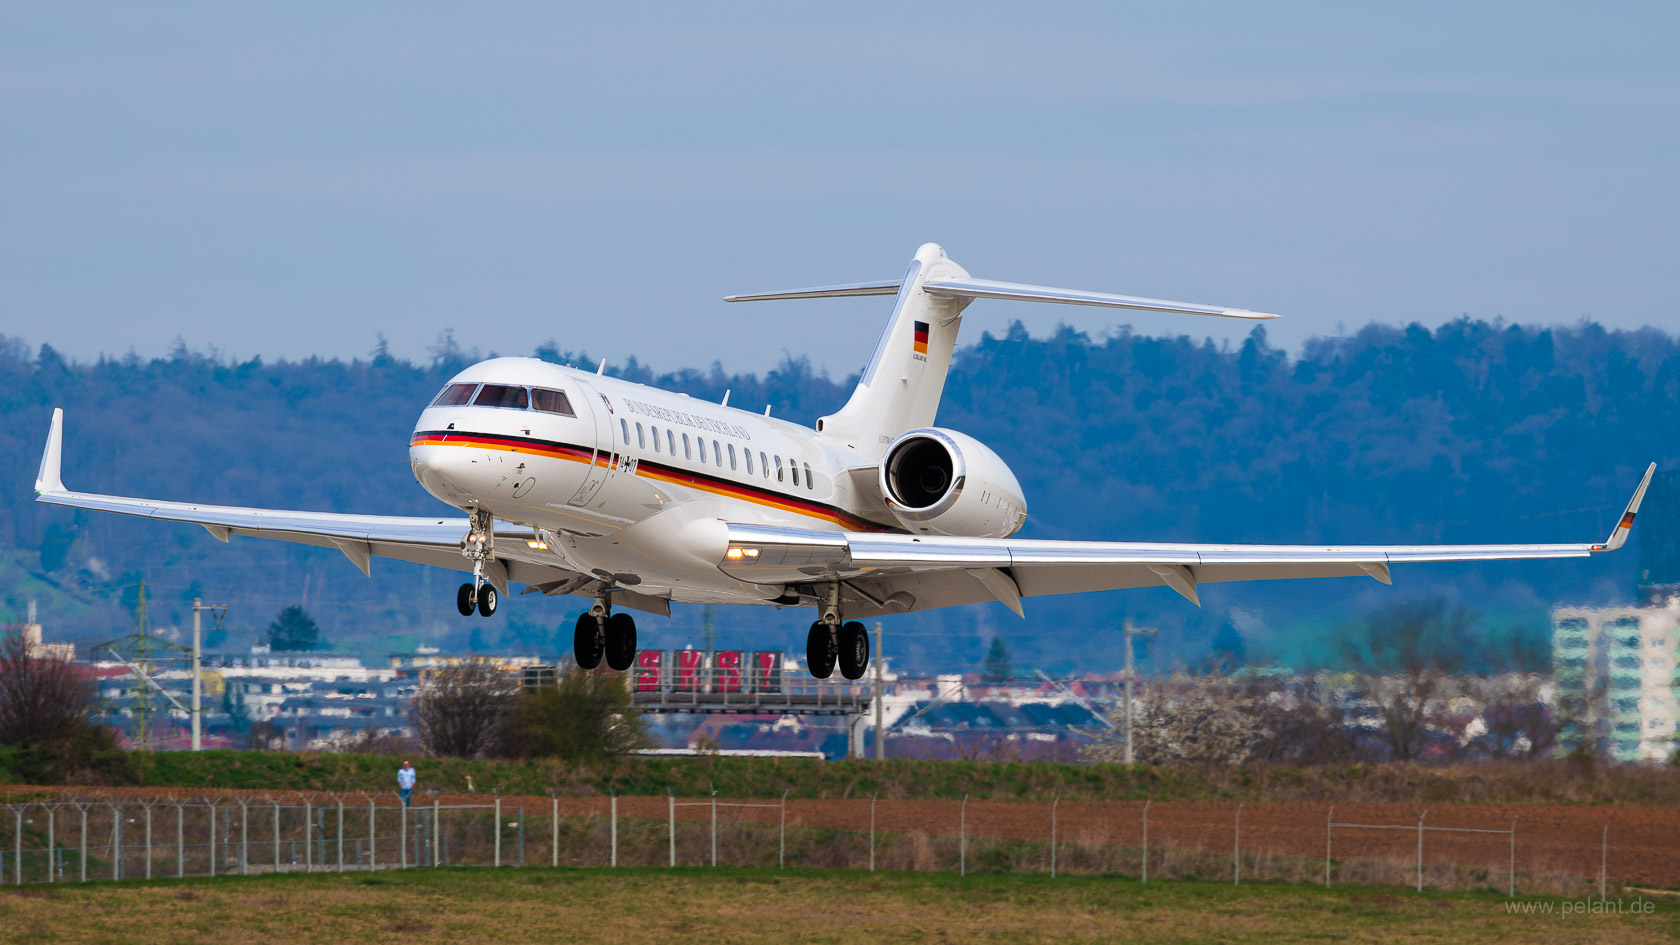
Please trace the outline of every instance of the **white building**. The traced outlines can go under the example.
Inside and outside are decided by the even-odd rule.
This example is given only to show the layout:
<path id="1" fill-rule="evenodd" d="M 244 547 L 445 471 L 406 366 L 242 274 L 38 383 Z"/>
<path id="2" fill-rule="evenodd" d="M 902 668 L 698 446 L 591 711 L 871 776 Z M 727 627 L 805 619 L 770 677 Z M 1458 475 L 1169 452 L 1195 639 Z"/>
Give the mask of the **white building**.
<path id="1" fill-rule="evenodd" d="M 1680 706 L 1680 597 L 1671 597 L 1659 606 L 1591 608 L 1562 606 L 1552 610 L 1554 666 L 1557 688 L 1554 706 L 1568 726 L 1571 714 L 1577 717 L 1574 732 L 1565 727 L 1563 748 L 1573 748 L 1585 739 L 1599 755 L 1619 761 L 1666 761 L 1680 745 L 1676 738 Z"/>

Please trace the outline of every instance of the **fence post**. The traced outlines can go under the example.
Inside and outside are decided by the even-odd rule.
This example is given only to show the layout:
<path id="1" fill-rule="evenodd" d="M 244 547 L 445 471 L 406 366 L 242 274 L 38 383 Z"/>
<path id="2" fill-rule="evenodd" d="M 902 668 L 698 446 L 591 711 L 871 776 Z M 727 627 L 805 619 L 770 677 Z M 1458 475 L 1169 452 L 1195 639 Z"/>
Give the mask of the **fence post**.
<path id="1" fill-rule="evenodd" d="M 559 833 L 559 824 L 558 801 L 555 789 L 551 787 L 550 791 L 551 799 L 551 866 L 558 867 Z"/>
<path id="2" fill-rule="evenodd" d="M 14 878 L 15 884 L 21 886 L 23 881 L 22 860 L 23 814 L 23 805 L 12 805 L 14 813 Z"/>
<path id="3" fill-rule="evenodd" d="M 499 868 L 501 864 L 501 803 L 498 790 L 494 797 L 494 809 L 495 825 L 493 849 L 494 853 L 493 866 Z"/>
<path id="4" fill-rule="evenodd" d="M 872 794 L 870 812 L 870 851 L 869 868 L 872 873 L 875 869 L 876 821 L 876 804 L 879 792 Z"/>
<path id="5" fill-rule="evenodd" d="M 1426 809 L 1418 815 L 1417 854 L 1417 891 L 1421 892 L 1423 873 L 1423 823 L 1428 811 Z"/>
<path id="6" fill-rule="evenodd" d="M 47 856 L 46 861 L 47 883 L 56 882 L 55 806 L 44 805 L 47 812 Z M 148 821 L 148 848 L 149 846 L 149 819 Z M 148 850 L 148 871 L 149 869 L 149 848 Z"/>
<path id="7" fill-rule="evenodd" d="M 787 795 L 790 789 L 784 789 L 780 804 L 780 819 L 778 869 L 785 869 L 785 839 L 786 817 L 786 803 Z"/>
<path id="8" fill-rule="evenodd" d="M 277 800 L 272 797 L 270 799 L 273 810 L 273 833 L 274 841 L 273 856 L 274 864 L 273 871 L 276 875 L 280 872 L 281 860 L 281 809 Z"/>
<path id="9" fill-rule="evenodd" d="M 345 868 L 344 855 L 344 807 L 343 798 L 340 794 L 336 799 L 337 803 L 337 824 L 336 829 L 338 872 L 343 872 Z"/>
<path id="10" fill-rule="evenodd" d="M 1059 795 L 1053 798 L 1051 818 L 1050 855 L 1050 875 L 1052 879 L 1056 876 L 1057 861 L 1056 856 L 1057 828 L 1057 811 L 1059 803 Z"/>
<path id="11" fill-rule="evenodd" d="M 1233 879 L 1234 885 L 1240 885 L 1240 816 L 1243 804 L 1239 803 L 1235 816 L 1233 862 Z"/>
<path id="12" fill-rule="evenodd" d="M 618 851 L 617 800 L 616 793 L 611 793 L 609 814 L 610 818 L 610 866 L 614 867 L 618 866 Z"/>
<path id="13" fill-rule="evenodd" d="M 711 867 L 717 867 L 717 792 L 714 786 L 711 792 Z"/>
<path id="14" fill-rule="evenodd" d="M 408 809 L 399 802 L 399 856 L 400 868 L 406 869 L 408 865 L 408 856 L 407 837 Z M 436 802 L 434 795 L 434 811 Z"/>
<path id="15" fill-rule="evenodd" d="M 209 828 L 207 853 L 208 871 L 209 876 L 214 877 L 216 865 L 216 807 L 215 802 L 211 801 L 208 806 L 209 814 Z"/>
<path id="16" fill-rule="evenodd" d="M 151 880 L 153 872 L 152 857 L 153 849 L 152 838 L 153 816 L 153 805 L 150 801 L 144 805 L 145 815 L 144 835 L 145 839 L 145 878 Z M 51 834 L 51 820 L 49 811 L 49 853 L 51 848 L 50 838 Z M 51 871 L 49 862 L 49 882 L 51 875 Z"/>
<path id="17" fill-rule="evenodd" d="M 87 862 L 88 858 L 87 851 L 87 807 L 82 805 L 78 804 L 80 812 L 80 881 L 85 883 L 87 879 Z"/>
<path id="18" fill-rule="evenodd" d="M 959 876 L 966 876 L 966 804 L 969 796 L 965 794 L 960 807 L 959 834 Z"/>
<path id="19" fill-rule="evenodd" d="M 1513 817 L 1511 823 L 1510 830 L 1511 834 L 1510 847 L 1509 884 L 1508 896 L 1514 897 L 1514 877 L 1515 847 L 1515 837 L 1517 818 Z"/>
<path id="20" fill-rule="evenodd" d="M 1147 829 L 1148 825 L 1147 816 L 1150 801 L 1146 799 L 1142 813 L 1142 843 L 1143 847 L 1142 858 L 1142 882 L 1146 884 L 1148 879 L 1148 836 Z"/>
<path id="21" fill-rule="evenodd" d="M 240 875 L 249 875 L 248 814 L 249 798 L 240 798 L 241 814 L 240 869 Z"/>
<path id="22" fill-rule="evenodd" d="M 1324 886 L 1329 889 L 1331 882 L 1331 865 L 1332 849 L 1333 815 L 1334 808 L 1332 804 L 1327 811 L 1326 828 L 1326 840 L 1325 873 Z"/>
<path id="23" fill-rule="evenodd" d="M 368 827 L 369 832 L 368 837 L 369 848 L 368 867 L 370 872 L 376 871 L 377 865 L 376 843 L 377 844 L 375 797 L 364 794 L 369 804 Z"/>
<path id="24" fill-rule="evenodd" d="M 525 813 L 522 803 L 519 809 L 517 833 L 518 835 L 517 847 L 518 851 L 518 864 L 521 868 L 526 865 L 525 856 Z"/>
<path id="25" fill-rule="evenodd" d="M 305 864 L 305 872 L 312 872 L 313 858 L 314 830 L 313 823 L 312 798 L 308 796 L 304 797 Z"/>
<path id="26" fill-rule="evenodd" d="M 113 810 L 112 861 L 112 880 L 121 880 L 121 828 L 122 818 L 121 804 L 111 806 Z"/>
<path id="27" fill-rule="evenodd" d="M 669 865 L 673 868 L 676 864 L 675 837 L 674 795 L 668 787 Z"/>
<path id="28" fill-rule="evenodd" d="M 432 864 L 434 868 L 440 865 L 446 858 L 439 859 L 442 855 L 442 846 L 444 839 L 440 832 L 440 803 L 439 796 L 434 790 L 433 795 L 432 838 Z"/>
<path id="29" fill-rule="evenodd" d="M 1607 839 L 1609 822 L 1604 823 L 1601 841 L 1601 859 L 1600 892 L 1601 901 L 1605 899 L 1606 895 L 1607 860 Z"/>

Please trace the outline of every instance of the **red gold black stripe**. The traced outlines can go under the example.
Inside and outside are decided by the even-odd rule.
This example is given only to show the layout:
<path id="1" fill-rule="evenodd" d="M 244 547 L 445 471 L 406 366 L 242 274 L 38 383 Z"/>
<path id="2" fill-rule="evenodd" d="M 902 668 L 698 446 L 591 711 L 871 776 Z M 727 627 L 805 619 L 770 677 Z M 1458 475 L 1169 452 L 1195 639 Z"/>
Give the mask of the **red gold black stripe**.
<path id="1" fill-rule="evenodd" d="M 888 532 L 897 530 L 858 518 L 833 506 L 802 499 L 794 495 L 767 490 L 724 478 L 642 459 L 636 463 L 635 475 L 670 483 L 830 522 L 852 531 Z M 605 467 L 611 466 L 608 456 L 582 446 L 533 438 L 449 431 L 427 431 L 414 434 L 410 446 L 441 445 L 500 450 L 517 453 L 543 456 Z"/>

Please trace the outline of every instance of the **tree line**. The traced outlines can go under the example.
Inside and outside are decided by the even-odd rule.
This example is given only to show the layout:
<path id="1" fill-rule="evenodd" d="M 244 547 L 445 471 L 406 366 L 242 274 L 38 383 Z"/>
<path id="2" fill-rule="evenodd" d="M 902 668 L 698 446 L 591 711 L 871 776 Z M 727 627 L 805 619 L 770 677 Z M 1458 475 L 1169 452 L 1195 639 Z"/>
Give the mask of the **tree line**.
<path id="1" fill-rule="evenodd" d="M 1550 329 L 1463 318 L 1435 329 L 1370 325 L 1350 335 L 1310 340 L 1297 357 L 1269 345 L 1262 328 L 1234 348 L 1186 336 L 1150 337 L 1122 329 L 1098 338 L 1066 329 L 1035 338 L 1018 325 L 958 350 L 938 421 L 986 440 L 1018 471 L 1032 511 L 1025 537 L 1157 540 L 1359 542 L 1582 540 L 1607 531 L 1645 461 L 1674 458 L 1672 405 L 1680 395 L 1680 340 L 1659 330 L 1612 331 L 1590 322 Z M 79 489 L 263 506 L 426 515 L 443 508 L 415 485 L 406 465 L 406 437 L 420 409 L 453 373 L 478 356 L 442 338 L 428 361 L 412 363 L 378 349 L 365 359 L 237 362 L 180 347 L 165 358 L 112 357 L 84 363 L 0 337 L 0 468 L 3 545 L 0 608 L 16 615 L 37 598 L 61 635 L 103 640 L 124 623 L 125 590 L 144 576 L 155 589 L 154 622 L 185 622 L 191 598 L 209 593 L 234 605 L 230 646 L 260 641 L 263 616 L 295 604 L 318 616 L 322 637 L 336 646 L 395 646 L 418 638 L 448 648 L 564 650 L 570 600 L 519 601 L 488 622 L 449 620 L 453 576 L 380 561 L 370 582 L 330 551 L 241 540 L 231 549 L 195 529 L 36 506 L 28 490 L 52 406 L 67 408 L 66 482 Z M 1117 627 L 1122 613 L 1162 626 L 1157 657 L 1193 663 L 1234 626 L 1257 656 L 1297 661 L 1330 653 L 1322 628 L 1373 608 L 1376 587 L 1350 580 L 1209 588 L 1199 612 L 1165 592 L 1143 591 L 1029 601 L 1025 624 L 994 606 L 894 618 L 899 660 L 944 660 L 981 670 L 989 638 L 1007 636 L 1020 664 L 1114 666 L 1119 660 L 1118 634 L 1089 632 Z M 1490 629 L 1543 645 L 1545 603 L 1560 594 L 1630 596 L 1637 572 L 1666 569 L 1680 579 L 1673 548 L 1583 562 L 1413 568 L 1390 594 L 1460 594 L 1488 615 Z M 833 378 L 794 358 L 761 375 L 690 368 L 661 372 L 631 358 L 608 373 L 714 400 L 730 389 L 731 403 L 808 423 L 843 404 L 856 378 Z M 736 610 L 727 629 L 734 646 L 788 645 L 785 615 Z M 698 635 L 699 614 L 681 607 L 670 622 L 649 626 L 651 644 L 679 646 Z M 548 345 L 535 354 L 559 362 L 594 363 L 594 357 Z"/>

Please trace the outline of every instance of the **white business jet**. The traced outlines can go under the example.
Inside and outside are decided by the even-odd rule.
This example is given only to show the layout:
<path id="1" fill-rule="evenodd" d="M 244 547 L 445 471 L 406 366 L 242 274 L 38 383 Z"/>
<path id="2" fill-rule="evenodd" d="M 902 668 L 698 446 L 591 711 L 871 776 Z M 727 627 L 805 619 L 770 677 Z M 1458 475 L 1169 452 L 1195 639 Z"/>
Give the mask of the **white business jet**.
<path id="1" fill-rule="evenodd" d="M 575 658 L 581 667 L 629 668 L 636 651 L 636 628 L 626 609 L 668 615 L 671 602 L 814 607 L 807 642 L 808 669 L 817 677 L 862 677 L 869 660 L 868 637 L 858 619 L 996 600 L 1020 614 L 1025 597 L 1163 585 L 1199 605 L 1198 586 L 1217 582 L 1347 576 L 1389 581 L 1393 563 L 1582 557 L 1622 546 L 1652 475 L 1651 464 L 1613 532 L 1599 544 L 1368 546 L 1242 545 L 1016 540 L 1028 512 L 1017 477 L 991 449 L 963 433 L 933 426 L 963 312 L 974 298 L 1026 300 L 1247 319 L 1276 317 L 1240 309 L 974 279 L 933 243 L 919 248 L 902 279 L 730 297 L 729 301 L 891 295 L 892 312 L 862 379 L 844 407 L 810 428 L 718 404 L 530 358 L 494 358 L 461 370 L 421 413 L 408 448 L 413 473 L 425 490 L 469 517 L 400 517 L 216 506 L 77 493 L 62 483 L 62 410 L 55 409 L 35 489 L 41 502 L 201 525 L 223 542 L 237 534 L 337 548 L 366 573 L 377 556 L 470 572 L 456 600 L 461 615 L 491 615 L 514 583 L 548 595 L 577 595 L 593 603 L 575 622 Z"/>

